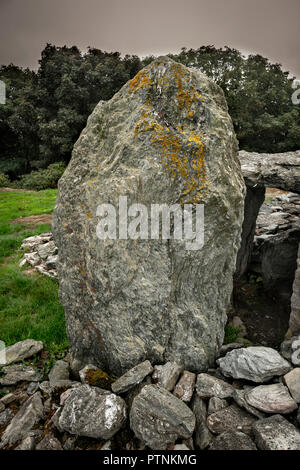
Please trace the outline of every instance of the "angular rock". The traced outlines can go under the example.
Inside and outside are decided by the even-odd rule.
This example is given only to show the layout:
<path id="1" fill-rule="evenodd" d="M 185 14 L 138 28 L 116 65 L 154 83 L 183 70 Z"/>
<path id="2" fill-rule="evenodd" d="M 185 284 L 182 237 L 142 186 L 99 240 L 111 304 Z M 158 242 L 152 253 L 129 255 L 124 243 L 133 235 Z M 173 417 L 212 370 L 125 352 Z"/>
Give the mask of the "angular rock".
<path id="1" fill-rule="evenodd" d="M 37 250 L 38 255 L 39 255 L 42 260 L 46 260 L 49 256 L 53 256 L 57 254 L 57 248 L 54 242 L 55 241 L 50 241 L 47 243 L 43 243 L 45 244 L 38 245 Z"/>
<path id="2" fill-rule="evenodd" d="M 178 438 L 182 438 L 187 439 L 192 435 L 195 427 L 195 417 L 191 410 L 179 399 L 175 397 L 163 387 L 156 385 L 146 385 L 142 390 L 134 399 L 130 413 L 130 426 L 137 438 L 141 440 L 149 447 L 154 450 L 165 450 L 170 445 L 174 444 Z"/>
<path id="3" fill-rule="evenodd" d="M 284 380 L 287 386 L 292 397 L 295 401 L 296 403 L 300 403 L 300 368 L 296 368 L 284 375 Z"/>
<path id="4" fill-rule="evenodd" d="M 45 268 L 48 270 L 55 270 L 56 268 L 57 261 L 58 259 L 58 255 L 50 255 L 46 260 L 45 264 Z"/>
<path id="5" fill-rule="evenodd" d="M 191 408 L 195 416 L 196 420 L 195 433 L 194 432 L 195 438 L 195 446 L 201 450 L 206 449 L 210 444 L 213 438 L 212 434 L 208 428 L 206 423 L 207 413 L 206 402 L 197 395 L 195 395 L 193 399 L 191 404 Z"/>
<path id="6" fill-rule="evenodd" d="M 179 398 L 185 402 L 190 402 L 191 398 L 192 398 L 195 386 L 196 376 L 197 375 L 188 371 L 183 371 L 183 373 L 179 381 L 176 386 L 174 391 L 174 395 L 178 398 Z"/>
<path id="7" fill-rule="evenodd" d="M 12 445 L 18 441 L 27 437 L 28 432 L 32 430 L 39 422 L 43 417 L 43 406 L 41 398 L 40 392 L 37 392 L 29 398 L 22 406 L 18 412 L 14 417 L 4 432 L 0 444 L 0 449 L 8 445 Z"/>
<path id="8" fill-rule="evenodd" d="M 33 356 L 35 354 L 39 353 L 43 348 L 43 344 L 41 341 L 37 341 L 30 339 L 26 339 L 28 340 L 21 341 L 13 345 L 8 347 L 1 353 L 0 358 L 5 357 L 5 363 L 0 362 L 0 366 L 5 365 L 9 365 L 15 362 L 18 362 Z"/>
<path id="9" fill-rule="evenodd" d="M 25 391 L 21 390 L 16 390 L 15 392 L 4 395 L 0 401 L 0 403 L 2 403 L 5 405 L 7 405 L 14 402 L 19 402 L 17 403 L 22 404 L 28 399 L 28 395 Z"/>
<path id="10" fill-rule="evenodd" d="M 5 373 L 0 379 L 0 384 L 3 386 L 7 386 L 14 385 L 21 381 L 34 382 L 38 382 L 41 378 L 41 373 L 34 368 L 30 366 L 18 365 L 11 365 L 13 366 L 3 367 L 1 371 Z"/>
<path id="11" fill-rule="evenodd" d="M 223 399 L 231 397 L 233 395 L 234 389 L 231 385 L 224 381 L 216 377 L 214 377 L 205 373 L 198 374 L 196 385 L 196 390 L 198 394 L 201 398 L 206 398 L 217 397 Z"/>
<path id="12" fill-rule="evenodd" d="M 213 364 L 216 354 L 223 342 L 226 310 L 232 290 L 232 276 L 241 235 L 245 187 L 240 168 L 237 142 L 222 90 L 199 71 L 187 68 L 165 56 L 155 60 L 130 81 L 110 100 L 97 105 L 74 148 L 71 161 L 59 184 L 59 193 L 53 219 L 53 235 L 59 250 L 58 271 L 60 282 L 60 297 L 66 313 L 66 320 L 72 358 L 77 361 L 79 371 L 88 363 L 93 363 L 116 378 L 147 358 L 154 364 L 171 360 L 183 365 L 186 370 L 200 372 Z M 150 239 L 99 239 L 96 235 L 96 226 L 100 235 L 99 205 L 109 203 L 119 210 L 119 196 L 127 196 L 128 207 L 137 202 L 144 204 L 149 212 L 151 204 L 200 203 L 205 205 L 204 245 L 202 249 L 190 250 L 182 240 Z"/>
<path id="13" fill-rule="evenodd" d="M 34 450 L 36 441 L 36 438 L 32 436 L 28 436 L 14 449 L 17 450 L 23 450 L 25 451 Z"/>
<path id="14" fill-rule="evenodd" d="M 237 431 L 226 431 L 221 434 L 215 438 L 211 446 L 210 445 L 210 450 L 257 450 L 256 446 L 249 436 L 241 432 Z"/>
<path id="15" fill-rule="evenodd" d="M 244 409 L 249 413 L 255 416 L 260 419 L 264 418 L 265 414 L 250 405 L 247 401 L 245 397 L 245 396 L 247 392 L 246 390 L 237 390 L 237 388 L 234 392 L 233 397 L 234 400 L 238 406 Z"/>
<path id="16" fill-rule="evenodd" d="M 173 449 L 175 451 L 189 451 L 190 449 L 184 444 L 176 444 Z"/>
<path id="17" fill-rule="evenodd" d="M 223 358 L 218 359 L 217 361 L 223 374 L 228 377 L 232 377 L 236 379 L 245 379 L 253 382 L 260 383 L 268 381 L 273 377 L 283 375 L 288 372 L 291 368 L 290 364 L 280 356 L 278 352 L 271 348 L 258 346 L 254 346 L 252 347 L 237 349 L 230 352 Z"/>
<path id="18" fill-rule="evenodd" d="M 163 365 L 159 365 L 154 367 L 154 371 L 152 377 L 155 382 L 156 383 L 164 388 L 169 391 L 173 390 L 180 375 L 183 369 L 183 367 L 174 362 L 168 362 Z"/>
<path id="19" fill-rule="evenodd" d="M 58 360 L 54 365 L 51 370 L 49 374 L 49 381 L 51 389 L 63 387 L 70 386 L 72 382 L 70 381 L 69 376 L 69 365 L 66 361 Z"/>
<path id="20" fill-rule="evenodd" d="M 58 415 L 58 429 L 77 435 L 100 439 L 110 439 L 123 425 L 126 421 L 127 416 L 125 403 L 123 399 L 108 391 L 96 387 L 92 387 L 86 384 L 75 387 L 69 397 L 65 400 L 64 405 L 61 411 Z"/>
<path id="21" fill-rule="evenodd" d="M 231 430 L 240 431 L 246 434 L 251 434 L 251 428 L 252 424 L 256 421 L 256 418 L 240 408 L 234 404 L 208 416 L 207 421 L 207 425 L 210 431 L 216 434 L 220 434 L 226 431 Z"/>
<path id="22" fill-rule="evenodd" d="M 216 397 L 213 397 L 209 399 L 209 401 L 207 413 L 209 415 L 217 412 L 229 406 L 229 402 L 227 400 Z"/>
<path id="23" fill-rule="evenodd" d="M 36 450 L 53 450 L 57 451 L 59 450 L 63 450 L 63 448 L 61 444 L 57 438 L 56 438 L 51 434 L 46 434 L 46 435 L 39 443 L 36 447 Z"/>
<path id="24" fill-rule="evenodd" d="M 28 386 L 26 390 L 26 392 L 29 394 L 27 395 L 31 395 L 33 394 L 38 390 L 40 385 L 39 382 L 31 382 Z"/>
<path id="25" fill-rule="evenodd" d="M 277 414 L 288 414 L 297 409 L 297 405 L 289 393 L 288 388 L 280 383 L 279 384 L 263 385 L 256 387 L 249 391 L 245 393 L 245 398 L 248 404 L 253 407 L 257 409 L 266 413 Z"/>
<path id="26" fill-rule="evenodd" d="M 239 349 L 243 347 L 244 346 L 240 343 L 229 343 L 231 344 L 223 345 L 221 348 L 218 355 L 218 358 L 223 357 L 229 352 L 235 349 Z"/>
<path id="27" fill-rule="evenodd" d="M 1 427 L 9 423 L 12 418 L 13 418 L 14 414 L 9 408 L 7 409 L 6 409 L 0 413 L 0 427 Z"/>
<path id="28" fill-rule="evenodd" d="M 5 406 L 0 400 L 0 412 L 4 411 L 5 407 Z"/>
<path id="29" fill-rule="evenodd" d="M 136 385 L 143 381 L 145 377 L 153 372 L 153 368 L 149 360 L 147 360 L 131 369 L 113 383 L 111 387 L 113 392 L 118 394 L 126 392 L 131 389 Z"/>
<path id="30" fill-rule="evenodd" d="M 253 431 L 257 447 L 261 450 L 300 450 L 300 432 L 281 415 L 275 415 L 268 418 L 256 421 L 253 426 Z"/>

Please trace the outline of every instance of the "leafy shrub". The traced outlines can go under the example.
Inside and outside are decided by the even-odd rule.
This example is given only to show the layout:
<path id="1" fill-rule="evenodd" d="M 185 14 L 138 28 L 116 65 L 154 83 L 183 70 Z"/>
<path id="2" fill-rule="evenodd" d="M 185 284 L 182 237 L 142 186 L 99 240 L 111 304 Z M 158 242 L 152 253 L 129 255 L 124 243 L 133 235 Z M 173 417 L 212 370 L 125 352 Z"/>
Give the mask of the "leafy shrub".
<path id="1" fill-rule="evenodd" d="M 44 169 L 37 170 L 25 175 L 21 176 L 14 186 L 23 189 L 41 190 L 46 189 L 56 188 L 58 181 L 64 172 L 66 167 L 62 162 L 50 164 L 48 168 Z"/>
<path id="2" fill-rule="evenodd" d="M 10 181 L 9 177 L 5 174 L 4 173 L 0 173 L 0 187 L 9 187 L 10 185 Z"/>
<path id="3" fill-rule="evenodd" d="M 225 345 L 236 342 L 236 341 L 240 336 L 241 331 L 240 328 L 227 324 L 225 327 L 225 333 L 224 342 L 223 342 Z"/>

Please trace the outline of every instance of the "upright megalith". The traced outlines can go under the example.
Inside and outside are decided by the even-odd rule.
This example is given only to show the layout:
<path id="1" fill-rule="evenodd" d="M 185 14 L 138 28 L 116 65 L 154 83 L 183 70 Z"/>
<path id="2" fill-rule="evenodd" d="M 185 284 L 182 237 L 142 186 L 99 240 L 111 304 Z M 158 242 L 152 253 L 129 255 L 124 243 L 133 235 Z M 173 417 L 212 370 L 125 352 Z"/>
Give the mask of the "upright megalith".
<path id="1" fill-rule="evenodd" d="M 71 161 L 59 184 L 59 194 L 54 215 L 53 230 L 59 252 L 58 271 L 60 283 L 60 297 L 66 313 L 66 322 L 74 370 L 91 363 L 118 377 L 138 363 L 148 359 L 154 364 L 175 361 L 191 371 L 200 372 L 212 363 L 222 342 L 237 253 L 240 244 L 244 199 L 244 183 L 239 163 L 237 142 L 223 93 L 219 87 L 197 70 L 189 69 L 165 56 L 154 61 L 142 70 L 109 101 L 97 105 L 74 148 Z M 194 225 L 192 233 L 197 233 L 197 240 L 192 242 L 180 237 L 177 215 L 192 215 L 194 222 L 201 221 L 201 203 L 205 214 L 203 247 L 201 236 L 201 224 Z M 156 204 L 170 208 L 176 204 L 170 232 L 162 238 L 163 225 L 152 226 Z M 115 230 L 112 219 L 118 223 Z"/>

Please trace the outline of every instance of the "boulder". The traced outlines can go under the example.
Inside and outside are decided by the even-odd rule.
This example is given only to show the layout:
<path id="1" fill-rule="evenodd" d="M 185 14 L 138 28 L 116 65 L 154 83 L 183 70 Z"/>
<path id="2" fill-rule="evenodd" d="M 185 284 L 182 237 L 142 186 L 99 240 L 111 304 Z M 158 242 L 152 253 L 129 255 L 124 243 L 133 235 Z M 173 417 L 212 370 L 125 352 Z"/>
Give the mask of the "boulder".
<path id="1" fill-rule="evenodd" d="M 158 365 L 154 367 L 154 371 L 152 377 L 155 383 L 165 388 L 166 390 L 171 391 L 173 390 L 180 375 L 183 369 L 183 367 L 174 362 L 168 362 L 163 365 Z"/>
<path id="2" fill-rule="evenodd" d="M 276 415 L 257 421 L 253 426 L 253 431 L 257 447 L 261 450 L 300 450 L 300 432 L 281 415 Z"/>
<path id="3" fill-rule="evenodd" d="M 231 397 L 233 395 L 234 389 L 232 386 L 223 380 L 212 376 L 205 373 L 202 373 L 197 376 L 196 389 L 198 395 L 202 398 L 206 398 L 217 397 L 223 399 Z"/>
<path id="4" fill-rule="evenodd" d="M 263 383 L 268 381 L 274 377 L 283 375 L 288 372 L 291 368 L 290 364 L 280 356 L 280 354 L 275 350 L 271 348 L 258 346 L 254 346 L 246 348 L 236 349 L 230 352 L 223 358 L 218 359 L 217 362 L 219 364 L 222 374 L 228 377 L 232 377 L 236 379 L 244 379 L 258 383 Z"/>
<path id="5" fill-rule="evenodd" d="M 215 438 L 209 450 L 252 450 L 257 450 L 256 446 L 249 436 L 241 432 L 237 431 L 226 431 L 221 434 Z"/>
<path id="6" fill-rule="evenodd" d="M 130 414 L 130 426 L 137 438 L 144 442 L 147 446 L 154 450 L 165 450 L 179 438 L 187 439 L 192 435 L 195 427 L 195 416 L 185 403 L 173 395 L 164 388 L 157 385 L 146 385 L 138 395 L 134 398 Z"/>
<path id="7" fill-rule="evenodd" d="M 8 445 L 10 446 L 14 444 L 18 441 L 25 438 L 28 434 L 39 422 L 43 418 L 44 412 L 43 406 L 41 398 L 40 392 L 37 392 L 29 398 L 22 406 L 10 423 L 4 432 L 0 444 L 0 449 Z"/>
<path id="8" fill-rule="evenodd" d="M 240 169 L 237 141 L 222 90 L 198 70 L 189 69 L 167 57 L 162 57 L 155 60 L 124 86 L 111 100 L 97 105 L 74 148 L 71 161 L 59 183 L 59 192 L 53 219 L 53 235 L 60 254 L 57 266 L 60 283 L 60 298 L 64 307 L 73 368 L 78 371 L 90 362 L 117 378 L 145 359 L 157 364 L 171 360 L 183 365 L 185 369 L 195 372 L 203 371 L 214 362 L 215 357 L 223 342 L 227 308 L 232 290 L 232 278 L 242 229 L 245 186 Z M 203 204 L 205 213 L 204 244 L 193 245 L 171 234 L 164 239 L 153 229 L 140 233 L 136 225 L 138 214 L 135 203 L 143 204 L 149 216 L 154 204 L 177 205 L 178 213 L 180 204 Z M 110 211 L 123 214 L 114 239 L 114 228 L 107 235 L 103 235 L 105 220 L 99 218 L 107 203 L 111 204 Z M 128 233 L 124 208 L 126 203 L 129 211 Z"/>
<path id="9" fill-rule="evenodd" d="M 296 403 L 300 403 L 300 368 L 298 367 L 289 372 L 284 376 L 284 380 L 288 388 L 291 395 L 295 401 Z"/>
<path id="10" fill-rule="evenodd" d="M 256 387 L 249 391 L 245 393 L 245 398 L 248 404 L 253 407 L 257 409 L 266 413 L 277 414 L 288 414 L 292 412 L 297 409 L 297 405 L 289 393 L 288 388 L 283 385 L 284 384 L 278 383 L 280 384 L 263 385 Z"/>
<path id="11" fill-rule="evenodd" d="M 252 425 L 256 420 L 256 418 L 237 406 L 238 405 L 234 404 L 208 416 L 207 421 L 207 425 L 210 431 L 216 434 L 220 434 L 226 431 L 231 430 L 240 431 L 246 434 L 251 434 L 251 429 Z"/>
<path id="12" fill-rule="evenodd" d="M 195 385 L 196 376 L 195 374 L 188 371 L 183 371 L 183 373 L 175 388 L 174 393 L 174 395 L 178 398 L 179 398 L 185 402 L 189 402 L 191 399 L 194 391 Z"/>
<path id="13" fill-rule="evenodd" d="M 111 387 L 113 392 L 118 394 L 126 392 L 131 389 L 136 385 L 143 381 L 146 376 L 152 373 L 153 369 L 152 365 L 149 361 L 145 361 L 131 369 L 127 372 L 121 377 L 113 383 Z"/>
<path id="14" fill-rule="evenodd" d="M 1 351 L 0 359 L 5 358 L 5 363 L 1 364 L 0 361 L 0 366 L 5 365 L 9 365 L 13 363 L 18 362 L 33 356 L 33 355 L 38 353 L 43 350 L 43 344 L 41 341 L 37 341 L 30 339 L 26 339 L 28 340 L 21 341 L 13 345 L 8 347 Z"/>
<path id="15" fill-rule="evenodd" d="M 195 395 L 191 403 L 191 407 L 196 419 L 195 434 L 195 446 L 201 450 L 206 449 L 210 444 L 213 438 L 213 435 L 208 428 L 206 423 L 207 415 L 207 407 L 205 401 L 197 395 Z"/>
<path id="16" fill-rule="evenodd" d="M 84 384 L 74 388 L 71 393 L 64 402 L 62 410 L 59 410 L 56 420 L 57 427 L 61 431 L 66 431 L 72 434 L 99 439 L 109 439 L 125 424 L 127 416 L 126 407 L 124 400 L 111 392 Z"/>
<path id="17" fill-rule="evenodd" d="M 2 368 L 2 372 L 5 374 L 0 378 L 0 384 L 3 386 L 7 386 L 14 385 L 18 383 L 23 381 L 32 382 L 38 382 L 41 378 L 41 373 L 33 367 L 29 366 L 25 366 L 21 364 L 17 364 L 19 365 L 14 365 Z"/>
<path id="18" fill-rule="evenodd" d="M 207 414 L 209 415 L 217 412 L 229 406 L 229 402 L 227 400 L 216 397 L 213 397 L 209 399 Z"/>

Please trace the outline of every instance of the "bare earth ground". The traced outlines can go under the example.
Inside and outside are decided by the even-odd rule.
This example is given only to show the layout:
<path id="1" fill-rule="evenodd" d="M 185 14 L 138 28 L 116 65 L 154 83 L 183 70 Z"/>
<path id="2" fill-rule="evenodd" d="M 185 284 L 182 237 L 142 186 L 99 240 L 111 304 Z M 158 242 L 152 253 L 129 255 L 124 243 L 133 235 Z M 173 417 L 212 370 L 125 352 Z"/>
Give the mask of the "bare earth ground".
<path id="1" fill-rule="evenodd" d="M 37 192 L 32 190 L 17 189 L 5 187 L 1 187 L 3 188 L 0 188 L 0 193 L 11 192 L 15 192 L 19 193 L 17 192 L 28 193 L 32 193 Z"/>
<path id="2" fill-rule="evenodd" d="M 31 216 L 21 217 L 10 221 L 11 223 L 18 224 L 23 224 L 32 226 L 36 226 L 42 224 L 51 224 L 52 222 L 52 214 L 50 213 L 48 214 L 33 215 Z"/>

